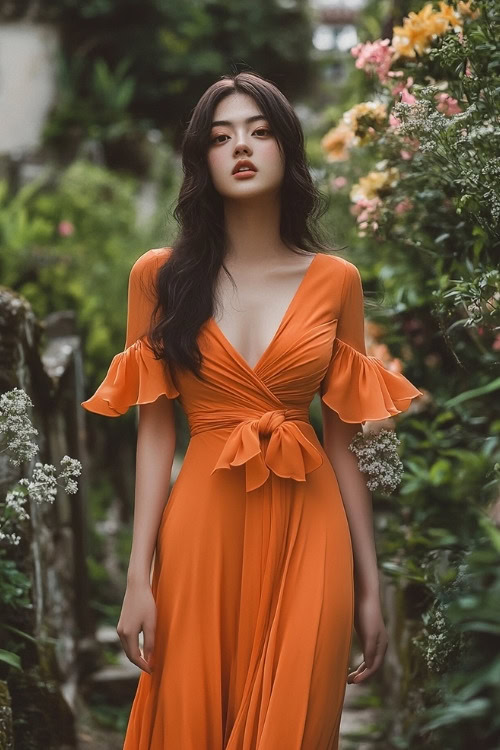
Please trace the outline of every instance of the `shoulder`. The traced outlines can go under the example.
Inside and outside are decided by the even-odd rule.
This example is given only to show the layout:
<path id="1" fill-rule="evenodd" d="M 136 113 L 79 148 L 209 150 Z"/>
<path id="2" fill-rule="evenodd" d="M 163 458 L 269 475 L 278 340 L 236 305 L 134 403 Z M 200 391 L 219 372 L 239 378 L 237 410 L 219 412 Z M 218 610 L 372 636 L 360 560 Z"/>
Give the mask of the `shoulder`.
<path id="1" fill-rule="evenodd" d="M 331 254 L 322 253 L 324 260 L 325 268 L 331 268 L 331 277 L 336 286 L 343 290 L 345 290 L 348 286 L 354 282 L 361 283 L 361 276 L 359 270 L 355 264 L 343 257 Z"/>
<path id="2" fill-rule="evenodd" d="M 132 266 L 129 277 L 129 290 L 132 294 L 136 292 L 145 294 L 150 297 L 154 294 L 156 278 L 160 267 L 170 255 L 172 248 L 168 247 L 151 249 L 144 253 L 136 260 Z"/>
<path id="3" fill-rule="evenodd" d="M 172 251 L 172 247 L 159 248 L 151 249 L 142 254 L 133 264 L 130 273 L 131 280 L 144 279 L 151 279 L 165 261 L 170 255 Z"/>

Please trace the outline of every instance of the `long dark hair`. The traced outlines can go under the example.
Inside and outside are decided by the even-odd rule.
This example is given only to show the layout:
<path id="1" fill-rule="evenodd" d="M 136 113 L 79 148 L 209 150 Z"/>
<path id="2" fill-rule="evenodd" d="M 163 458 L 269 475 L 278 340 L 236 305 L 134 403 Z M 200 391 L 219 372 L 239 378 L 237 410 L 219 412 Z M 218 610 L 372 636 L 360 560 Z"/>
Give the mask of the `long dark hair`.
<path id="1" fill-rule="evenodd" d="M 269 123 L 285 161 L 284 176 L 281 187 L 281 206 L 280 233 L 282 242 L 296 253 L 295 247 L 310 252 L 331 251 L 331 247 L 321 241 L 317 221 L 327 208 L 327 200 L 314 184 L 308 168 L 301 124 L 289 101 L 275 85 L 254 72 L 242 72 L 222 77 L 207 89 L 194 108 L 182 141 L 182 161 L 184 177 L 173 214 L 180 227 L 169 258 L 160 269 L 157 278 L 157 303 L 153 317 L 160 313 L 149 335 L 155 356 L 166 360 L 171 367 L 187 368 L 199 377 L 202 357 L 197 341 L 198 332 L 203 323 L 214 314 L 214 288 L 221 266 L 235 283 L 223 262 L 226 250 L 223 203 L 222 197 L 214 188 L 208 168 L 207 157 L 214 111 L 218 103 L 229 94 L 242 93 L 252 97 Z"/>

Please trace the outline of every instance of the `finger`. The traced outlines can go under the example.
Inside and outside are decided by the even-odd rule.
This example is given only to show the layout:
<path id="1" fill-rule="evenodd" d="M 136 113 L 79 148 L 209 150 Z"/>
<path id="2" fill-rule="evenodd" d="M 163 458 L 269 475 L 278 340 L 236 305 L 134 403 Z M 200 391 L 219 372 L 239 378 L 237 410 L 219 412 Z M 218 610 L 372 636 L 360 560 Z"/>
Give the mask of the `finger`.
<path id="1" fill-rule="evenodd" d="M 378 647 L 371 666 L 368 666 L 367 662 L 363 662 L 354 674 L 353 672 L 351 682 L 358 683 L 367 679 L 378 670 L 382 663 L 386 647 L 381 643 L 379 647 Z"/>
<path id="2" fill-rule="evenodd" d="M 151 675 L 152 670 L 146 660 L 141 655 L 138 643 L 138 633 L 133 634 L 124 634 L 119 637 L 127 657 L 130 661 L 141 669 Z"/>
<path id="3" fill-rule="evenodd" d="M 155 627 L 150 625 L 145 625 L 143 631 L 144 641 L 143 650 L 145 661 L 149 662 L 154 649 L 155 633 Z"/>
<path id="4" fill-rule="evenodd" d="M 365 667 L 365 662 L 363 661 L 357 668 L 355 671 L 349 673 L 348 676 L 348 683 L 351 683 L 356 676 L 362 672 L 362 671 Z"/>

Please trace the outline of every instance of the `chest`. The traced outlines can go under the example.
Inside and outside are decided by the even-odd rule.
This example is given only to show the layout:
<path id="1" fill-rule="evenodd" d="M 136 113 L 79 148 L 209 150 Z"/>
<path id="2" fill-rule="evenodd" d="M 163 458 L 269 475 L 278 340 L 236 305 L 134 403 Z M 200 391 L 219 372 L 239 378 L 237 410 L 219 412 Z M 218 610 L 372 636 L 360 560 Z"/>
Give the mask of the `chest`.
<path id="1" fill-rule="evenodd" d="M 294 305 L 304 281 L 315 258 L 299 258 L 299 263 L 259 273 L 252 272 L 251 274 L 231 271 L 234 281 L 221 269 L 215 291 L 216 302 L 214 320 L 220 332 L 252 369 L 262 357 L 273 341 Z"/>

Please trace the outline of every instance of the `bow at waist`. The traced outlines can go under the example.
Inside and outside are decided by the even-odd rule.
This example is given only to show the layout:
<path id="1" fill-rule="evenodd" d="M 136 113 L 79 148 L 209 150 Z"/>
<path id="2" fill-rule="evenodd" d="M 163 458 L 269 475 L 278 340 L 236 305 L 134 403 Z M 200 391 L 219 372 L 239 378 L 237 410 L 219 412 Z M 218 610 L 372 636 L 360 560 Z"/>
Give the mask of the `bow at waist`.
<path id="1" fill-rule="evenodd" d="M 234 414 L 228 414 L 226 418 L 218 409 L 211 420 L 206 413 L 201 420 L 193 419 L 194 415 L 190 415 L 191 434 L 194 435 L 205 430 L 235 425 L 224 446 L 212 472 L 246 464 L 246 492 L 253 490 L 265 483 L 270 471 L 283 478 L 289 478 L 305 482 L 306 474 L 319 467 L 324 461 L 318 450 L 304 434 L 297 423 L 301 421 L 310 424 L 308 411 L 303 409 L 284 408 L 275 409 L 241 419 L 241 413 L 236 419 Z"/>

